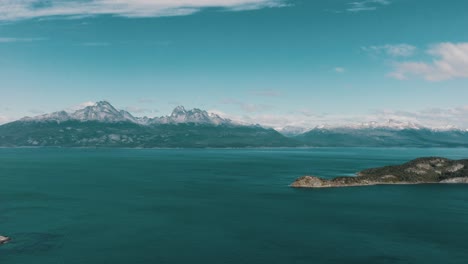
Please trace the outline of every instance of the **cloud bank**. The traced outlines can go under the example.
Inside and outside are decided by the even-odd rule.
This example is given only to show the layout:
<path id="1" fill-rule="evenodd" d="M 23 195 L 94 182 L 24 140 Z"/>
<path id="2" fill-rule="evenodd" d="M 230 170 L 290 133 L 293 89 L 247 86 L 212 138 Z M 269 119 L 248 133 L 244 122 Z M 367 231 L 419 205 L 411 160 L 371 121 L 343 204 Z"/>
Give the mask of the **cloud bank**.
<path id="1" fill-rule="evenodd" d="M 284 0 L 83 0 L 71 0 L 67 1 L 59 0 L 0 0 L 0 21 L 12 21 L 36 18 L 61 16 L 66 17 L 76 17 L 100 15 L 110 15 L 126 17 L 150 17 L 173 16 L 187 15 L 195 13 L 205 8 L 220 8 L 233 11 L 248 10 L 272 7 L 281 7 L 286 5 Z"/>
<path id="2" fill-rule="evenodd" d="M 415 111 L 383 110 L 377 110 L 363 114 L 334 114 L 314 112 L 308 109 L 300 109 L 282 114 L 277 114 L 266 112 L 253 112 L 245 111 L 246 115 L 233 115 L 217 110 L 210 110 L 213 112 L 241 123 L 253 124 L 257 124 L 278 129 L 286 127 L 294 127 L 308 129 L 325 126 L 333 127 L 346 126 L 353 126 L 361 124 L 368 124 L 374 122 L 384 124 L 390 121 L 406 124 L 412 124 L 435 129 L 468 129 L 468 105 L 464 106 L 451 108 L 432 108 Z"/>

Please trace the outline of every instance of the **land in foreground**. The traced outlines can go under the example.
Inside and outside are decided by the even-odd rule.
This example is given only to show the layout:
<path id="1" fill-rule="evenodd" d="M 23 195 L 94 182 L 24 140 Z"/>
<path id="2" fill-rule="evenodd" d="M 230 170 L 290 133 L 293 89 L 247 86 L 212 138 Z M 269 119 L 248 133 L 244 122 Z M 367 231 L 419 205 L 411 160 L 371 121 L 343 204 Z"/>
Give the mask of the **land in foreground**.
<path id="1" fill-rule="evenodd" d="M 468 159 L 460 160 L 454 160 L 438 157 L 428 157 L 426 158 L 419 158 L 406 163 L 402 165 L 388 166 L 364 170 L 358 173 L 356 177 L 338 177 L 331 179 L 325 179 L 313 176 L 306 176 L 299 178 L 291 184 L 292 187 L 301 188 L 316 188 L 360 186 L 386 184 L 412 184 L 435 183 L 468 183 Z"/>

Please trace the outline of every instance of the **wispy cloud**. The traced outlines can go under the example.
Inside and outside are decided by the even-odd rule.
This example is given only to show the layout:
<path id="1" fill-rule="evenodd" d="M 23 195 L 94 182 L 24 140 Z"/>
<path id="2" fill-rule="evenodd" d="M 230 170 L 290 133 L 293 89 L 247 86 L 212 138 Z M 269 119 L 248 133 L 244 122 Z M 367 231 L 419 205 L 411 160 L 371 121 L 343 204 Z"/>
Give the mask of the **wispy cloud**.
<path id="1" fill-rule="evenodd" d="M 94 47 L 99 47 L 110 46 L 111 44 L 107 42 L 86 42 L 81 44 L 83 45 L 81 46 Z"/>
<path id="2" fill-rule="evenodd" d="M 73 112 L 77 110 L 82 109 L 88 106 L 91 106 L 95 105 L 95 102 L 91 101 L 86 101 L 70 107 L 65 110 L 68 112 Z"/>
<path id="3" fill-rule="evenodd" d="M 394 57 L 408 57 L 412 56 L 416 53 L 417 49 L 416 47 L 408 44 L 387 44 L 385 45 L 375 46 L 370 46 L 362 47 L 362 50 L 374 54 L 383 54 Z"/>
<path id="4" fill-rule="evenodd" d="M 130 107 L 126 107 L 125 110 L 133 114 L 154 114 L 159 112 L 160 111 L 156 109 L 152 109 L 143 107 L 133 106 L 128 106 Z"/>
<path id="5" fill-rule="evenodd" d="M 0 37 L 0 43 L 7 43 L 24 42 L 31 42 L 44 40 L 44 38 L 24 38 L 6 37 Z M 1 7 L 1 3 L 0 5 Z"/>
<path id="6" fill-rule="evenodd" d="M 346 71 L 345 68 L 341 67 L 335 67 L 333 70 L 338 73 L 344 73 Z"/>
<path id="7" fill-rule="evenodd" d="M 389 5 L 392 3 L 388 0 L 365 0 L 363 1 L 359 1 L 348 3 L 348 7 L 345 11 L 352 12 L 373 11 L 383 6 Z"/>
<path id="8" fill-rule="evenodd" d="M 59 0 L 0 0 L 0 21 L 11 21 L 34 18 L 61 17 L 67 17 L 65 18 L 99 15 L 113 15 L 127 17 L 150 17 L 173 16 L 187 15 L 192 14 L 206 8 L 220 8 L 234 11 L 286 6 L 285 0 L 135 0 L 131 1 L 127 0 L 71 0 L 67 1 Z"/>
<path id="9" fill-rule="evenodd" d="M 442 43 L 431 46 L 426 52 L 431 57 L 431 62 L 415 61 L 408 61 L 400 63 L 395 63 L 395 70 L 389 74 L 389 76 L 400 80 L 405 80 L 412 76 L 421 77 L 428 81 L 440 81 L 458 78 L 468 78 L 468 43 Z"/>

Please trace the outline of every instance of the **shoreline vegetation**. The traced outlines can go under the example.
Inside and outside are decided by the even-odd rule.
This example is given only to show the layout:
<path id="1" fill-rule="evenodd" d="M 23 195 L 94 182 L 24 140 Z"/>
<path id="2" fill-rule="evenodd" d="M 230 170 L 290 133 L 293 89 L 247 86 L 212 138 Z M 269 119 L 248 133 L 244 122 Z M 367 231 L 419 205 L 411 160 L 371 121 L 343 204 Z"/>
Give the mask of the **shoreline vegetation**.
<path id="1" fill-rule="evenodd" d="M 400 185 L 423 184 L 468 184 L 468 159 L 458 160 L 452 160 L 440 157 L 425 157 L 410 161 L 401 165 L 372 168 L 358 172 L 356 176 L 350 176 L 338 177 L 330 179 L 326 179 L 314 176 L 304 176 L 295 180 L 290 186 L 294 188 L 324 188 L 347 187 L 369 186 L 378 185 Z"/>

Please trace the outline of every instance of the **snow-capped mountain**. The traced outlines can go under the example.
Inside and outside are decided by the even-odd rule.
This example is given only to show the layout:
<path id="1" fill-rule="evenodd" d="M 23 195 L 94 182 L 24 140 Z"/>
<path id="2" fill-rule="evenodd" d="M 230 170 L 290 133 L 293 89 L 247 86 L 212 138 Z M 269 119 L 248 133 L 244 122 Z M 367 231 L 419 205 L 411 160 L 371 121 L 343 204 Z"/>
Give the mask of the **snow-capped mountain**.
<path id="1" fill-rule="evenodd" d="M 191 110 L 187 110 L 182 106 L 177 106 L 173 111 L 170 116 L 160 117 L 151 119 L 147 122 L 155 124 L 172 124 L 187 123 L 208 124 L 215 125 L 228 124 L 232 124 L 232 120 L 221 118 L 220 116 L 213 113 L 208 113 L 207 111 L 201 110 L 197 108 Z"/>
<path id="2" fill-rule="evenodd" d="M 361 124 L 353 125 L 348 126 L 348 128 L 361 129 L 375 129 L 379 128 L 394 129 L 398 130 L 411 129 L 419 129 L 426 128 L 423 126 L 412 122 L 406 121 L 408 122 L 392 119 L 390 119 L 384 122 L 379 122 L 375 121 L 362 123 Z"/>
<path id="3" fill-rule="evenodd" d="M 311 129 L 308 129 L 303 127 L 291 126 L 286 126 L 284 127 L 275 129 L 279 132 L 284 135 L 289 136 L 295 136 L 304 133 Z"/>
<path id="4" fill-rule="evenodd" d="M 426 127 L 416 123 L 391 119 L 384 122 L 370 122 L 355 124 L 350 124 L 343 126 L 324 125 L 318 126 L 302 134 L 292 137 L 308 146 L 331 147 L 429 147 L 456 147 L 468 145 L 468 133 L 462 129 L 457 129 L 452 126 L 444 128 L 434 128 Z"/>
<path id="5" fill-rule="evenodd" d="M 71 119 L 75 120 L 84 121 L 90 121 L 111 122 L 123 122 L 128 121 L 133 122 L 137 122 L 137 119 L 130 114 L 130 113 L 123 110 L 118 110 L 109 103 L 105 101 L 101 101 L 91 106 L 88 106 L 82 109 L 78 110 L 71 115 Z"/>
<path id="6" fill-rule="evenodd" d="M 339 125 L 331 125 L 325 124 L 319 125 L 305 131 L 318 130 L 353 130 L 374 129 L 379 129 L 400 130 L 404 130 L 409 129 L 414 130 L 425 129 L 429 129 L 433 130 L 433 129 L 413 122 L 405 121 L 401 121 L 393 119 L 389 119 L 381 122 L 375 121 L 365 122 L 353 124 Z"/>
<path id="7" fill-rule="evenodd" d="M 186 110 L 183 106 L 179 106 L 174 109 L 171 115 L 167 116 L 150 118 L 146 117 L 136 117 L 126 111 L 117 109 L 108 102 L 104 101 L 100 101 L 91 106 L 87 106 L 72 113 L 61 111 L 33 117 L 25 117 L 19 121 L 48 122 L 54 122 L 77 121 L 85 122 L 88 121 L 94 121 L 110 123 L 129 122 L 143 125 L 160 124 L 177 124 L 184 123 L 207 124 L 214 125 L 233 124 L 231 120 L 222 118 L 218 115 L 202 110 L 196 108 L 191 110 Z"/>
<path id="8" fill-rule="evenodd" d="M 54 112 L 49 114 L 45 114 L 33 117 L 25 117 L 19 120 L 22 121 L 35 121 L 39 122 L 46 121 L 51 121 L 62 122 L 67 121 L 71 119 L 71 116 L 65 111 L 57 111 L 59 112 Z"/>
<path id="9" fill-rule="evenodd" d="M 287 138 L 274 130 L 250 125 L 238 125 L 217 115 L 198 109 L 187 110 L 181 106 L 175 108 L 171 115 L 153 118 L 143 117 L 135 117 L 128 112 L 117 109 L 107 102 L 102 101 L 70 113 L 64 111 L 33 117 L 24 118 L 20 120 L 0 125 L 0 147 L 35 146 L 90 147 L 120 147 L 153 148 L 157 147 L 176 148 L 184 147 L 193 148 L 218 147 L 293 147 L 299 145 L 295 140 Z"/>
<path id="10" fill-rule="evenodd" d="M 239 124 L 215 114 L 199 109 L 188 110 L 181 106 L 176 107 L 169 116 L 149 118 L 145 117 L 136 117 L 126 111 L 117 109 L 107 102 L 102 101 L 72 112 L 61 111 L 34 117 L 29 117 L 0 126 L 0 146 L 77 146 L 84 147 L 91 146 L 114 147 L 288 147 L 303 146 L 326 147 L 468 147 L 468 131 L 456 129 L 451 126 L 441 129 L 428 128 L 414 123 L 404 121 L 390 120 L 383 122 L 371 122 L 341 126 L 326 125 L 318 126 L 307 131 L 300 127 L 285 127 L 279 130 L 283 135 L 272 129 L 257 125 Z"/>
<path id="11" fill-rule="evenodd" d="M 137 119 L 127 112 L 123 110 L 118 110 L 114 108 L 111 104 L 105 101 L 100 101 L 91 106 L 87 106 L 72 113 L 69 113 L 65 111 L 60 111 L 33 117 L 26 117 L 21 119 L 20 121 L 31 121 L 44 122 L 48 121 L 63 122 L 72 120 L 81 121 L 89 121 L 112 122 L 120 122 L 127 121 L 136 122 Z"/>

